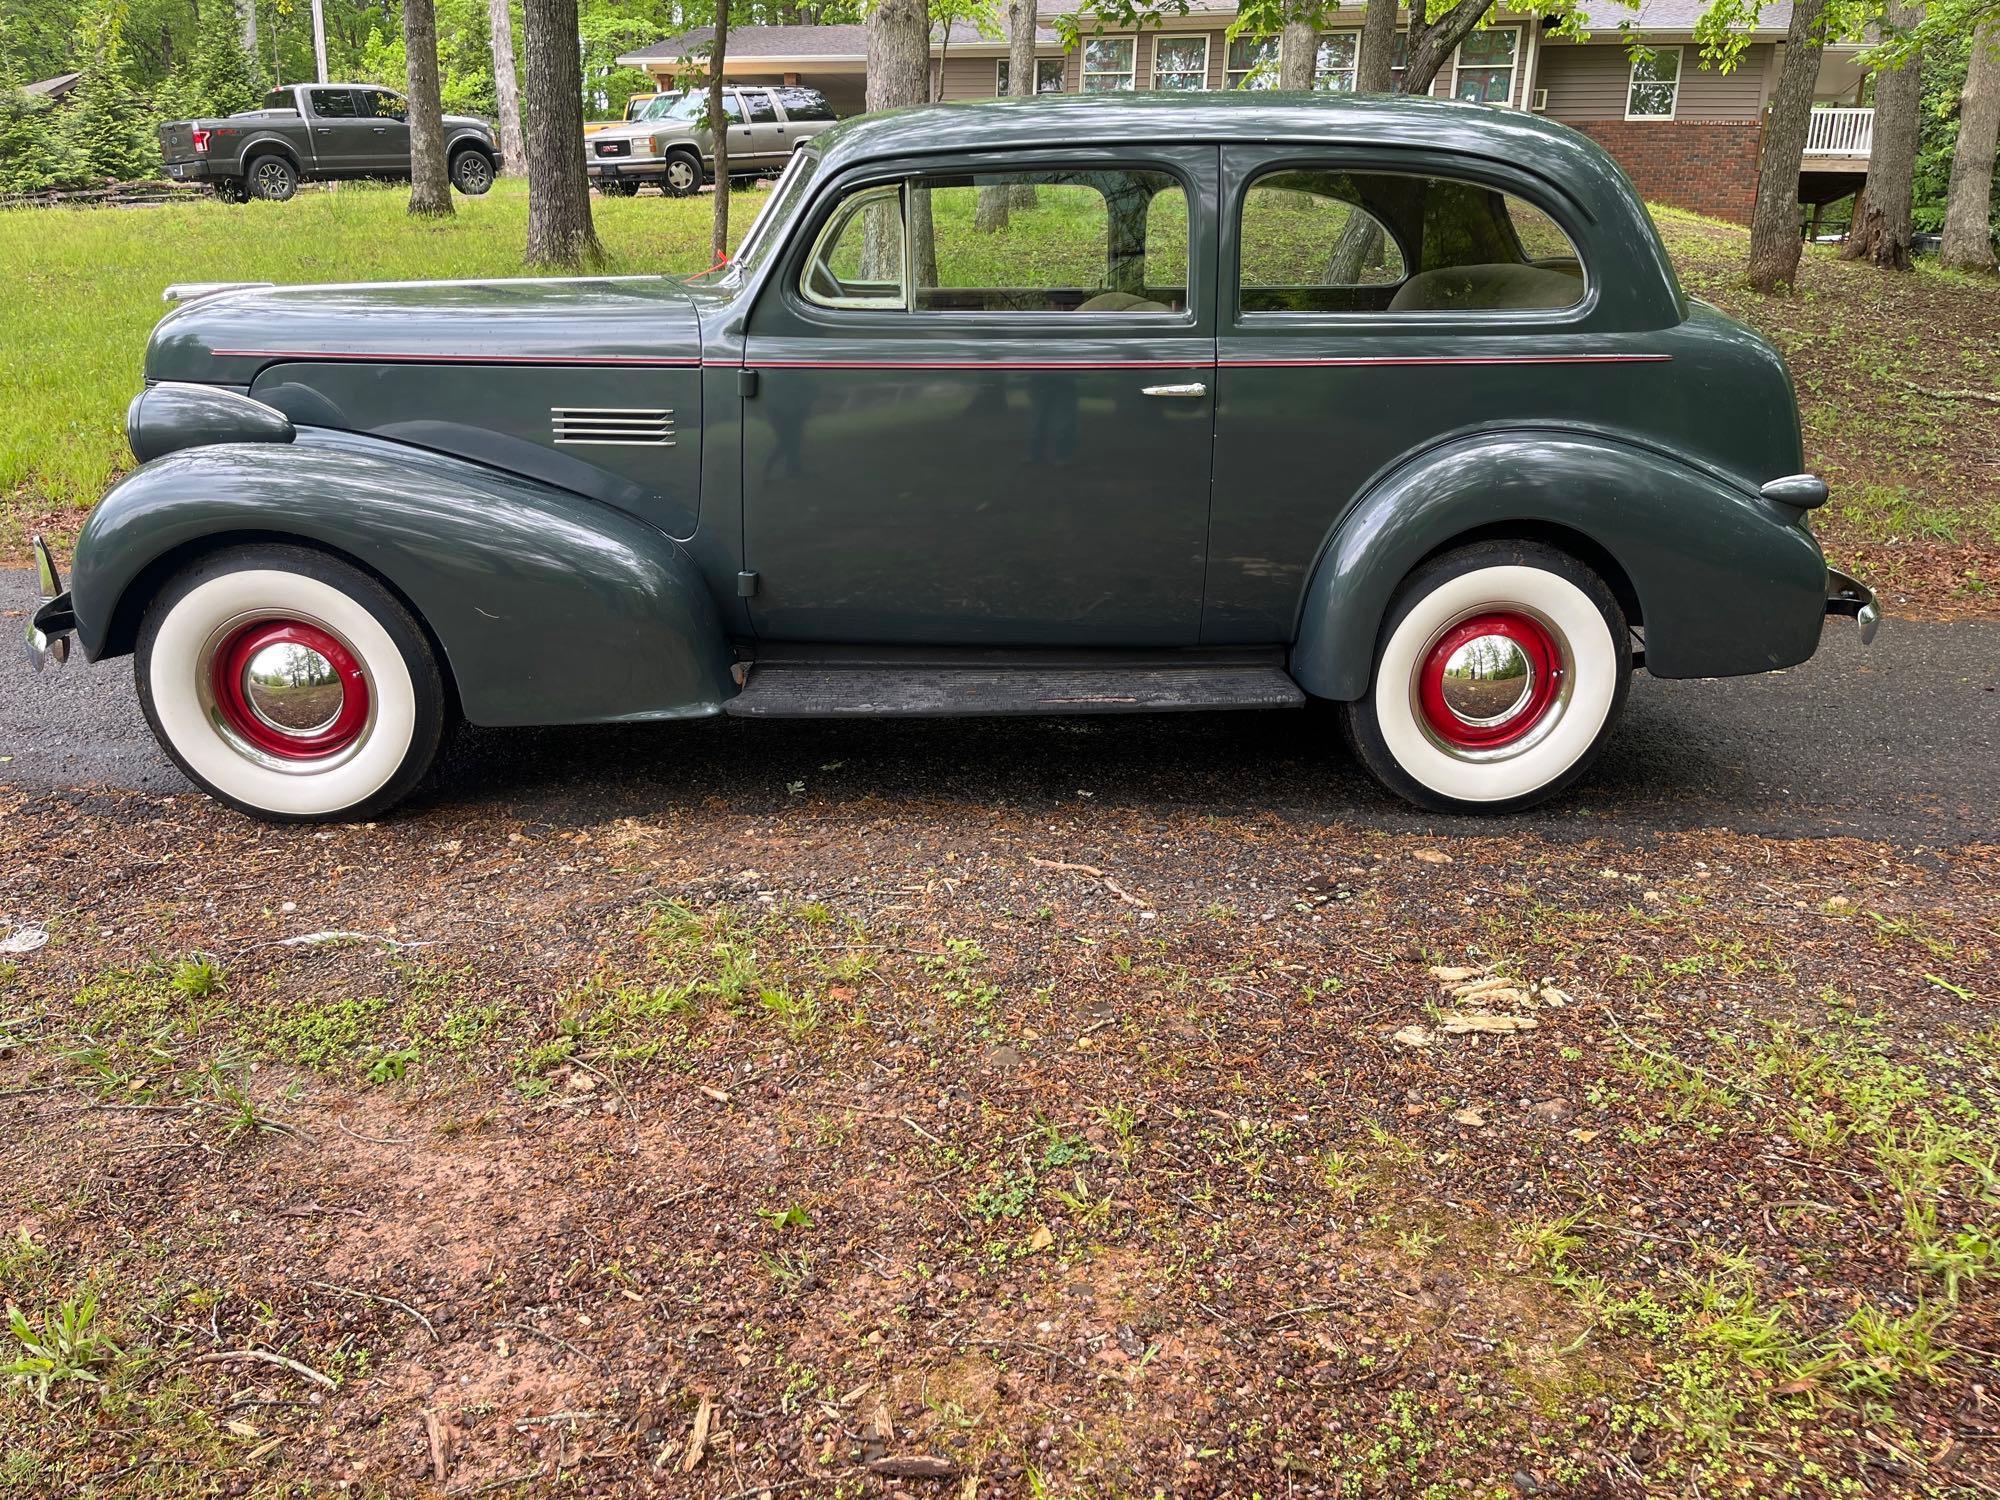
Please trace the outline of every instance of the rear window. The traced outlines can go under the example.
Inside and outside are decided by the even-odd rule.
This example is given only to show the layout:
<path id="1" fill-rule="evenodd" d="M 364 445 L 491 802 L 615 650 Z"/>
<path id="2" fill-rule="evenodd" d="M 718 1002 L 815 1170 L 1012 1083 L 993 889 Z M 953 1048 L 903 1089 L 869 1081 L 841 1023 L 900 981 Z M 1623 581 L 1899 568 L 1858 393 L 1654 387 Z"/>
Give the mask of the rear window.
<path id="1" fill-rule="evenodd" d="M 1491 313 L 1557 311 L 1581 304 L 1586 290 L 1582 264 L 1572 241 L 1552 217 L 1526 201 L 1482 184 L 1448 178 L 1307 168 L 1274 170 L 1253 180 L 1244 195 L 1239 224 L 1239 311 L 1246 313 Z"/>
<path id="2" fill-rule="evenodd" d="M 786 87 L 775 90 L 776 97 L 790 121 L 832 121 L 835 117 L 823 94 L 816 90 L 798 87 Z"/>
<path id="3" fill-rule="evenodd" d="M 297 109 L 294 91 L 283 87 L 270 90 L 265 96 L 260 106 L 263 110 L 296 113 Z"/>

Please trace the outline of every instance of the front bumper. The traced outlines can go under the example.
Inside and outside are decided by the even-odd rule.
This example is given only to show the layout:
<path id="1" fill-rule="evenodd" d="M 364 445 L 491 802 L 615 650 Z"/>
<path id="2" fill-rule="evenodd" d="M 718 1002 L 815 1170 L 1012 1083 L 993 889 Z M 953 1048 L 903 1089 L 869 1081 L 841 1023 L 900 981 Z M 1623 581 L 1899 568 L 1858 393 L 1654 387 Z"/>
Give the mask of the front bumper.
<path id="1" fill-rule="evenodd" d="M 592 158 L 587 163 L 588 176 L 600 180 L 610 178 L 650 181 L 660 178 L 664 171 L 664 161 L 660 158 Z"/>
<path id="2" fill-rule="evenodd" d="M 1878 599 L 1870 588 L 1850 575 L 1829 567 L 1827 573 L 1825 613 L 1830 616 L 1851 616 L 1856 620 L 1863 645 L 1871 644 L 1879 628 L 1880 614 Z"/>
<path id="3" fill-rule="evenodd" d="M 31 538 L 31 550 L 35 563 L 41 600 L 30 619 L 26 634 L 26 650 L 31 665 L 39 672 L 52 661 L 59 665 L 67 661 L 71 645 L 70 636 L 77 624 L 70 593 L 63 589 L 61 578 L 49 549 L 41 536 L 37 534 Z"/>

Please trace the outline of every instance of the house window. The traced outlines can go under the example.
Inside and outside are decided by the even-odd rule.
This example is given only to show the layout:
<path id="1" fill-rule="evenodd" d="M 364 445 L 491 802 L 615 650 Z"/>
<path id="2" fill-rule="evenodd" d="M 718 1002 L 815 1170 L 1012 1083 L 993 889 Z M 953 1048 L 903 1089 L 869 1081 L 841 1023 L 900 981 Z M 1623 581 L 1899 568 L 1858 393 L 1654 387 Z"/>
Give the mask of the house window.
<path id="1" fill-rule="evenodd" d="M 1626 112 L 1626 119 L 1673 119 L 1677 109 L 1677 96 L 1683 48 L 1676 46 L 1636 50 L 1633 55 Z"/>
<path id="2" fill-rule="evenodd" d="M 1061 58 L 1037 58 L 1036 63 L 1036 93 L 1041 94 L 1057 94 L 1063 92 L 1064 64 Z M 1003 58 L 997 61 L 996 76 L 996 95 L 1003 97 L 1009 95 L 1010 65 L 1008 59 Z"/>
<path id="3" fill-rule="evenodd" d="M 1160 36 L 1155 39 L 1153 87 L 1158 90 L 1175 91 L 1197 91 L 1206 89 L 1209 39 L 1206 35 Z"/>
<path id="4" fill-rule="evenodd" d="M 1391 76 L 1390 91 L 1401 92 L 1408 62 L 1409 43 L 1407 31 L 1398 31 L 1394 37 L 1392 47 Z"/>
<path id="5" fill-rule="evenodd" d="M 1476 31 L 1464 39 L 1457 52 L 1452 96 L 1462 100 L 1507 104 L 1512 102 L 1514 76 L 1520 33 L 1515 27 Z"/>
<path id="6" fill-rule="evenodd" d="M 1322 35 L 1318 41 L 1313 88 L 1318 91 L 1351 92 L 1355 90 L 1358 64 L 1359 36 L 1358 32 L 1341 32 Z"/>
<path id="7" fill-rule="evenodd" d="M 1231 89 L 1272 89 L 1277 86 L 1279 67 L 1279 40 L 1274 37 L 1254 37 L 1244 36 L 1229 40 L 1226 56 L 1226 86 Z"/>
<path id="8" fill-rule="evenodd" d="M 1135 86 L 1135 40 L 1130 37 L 1101 37 L 1087 40 L 1083 47 L 1081 82 L 1082 92 L 1131 91 Z"/>

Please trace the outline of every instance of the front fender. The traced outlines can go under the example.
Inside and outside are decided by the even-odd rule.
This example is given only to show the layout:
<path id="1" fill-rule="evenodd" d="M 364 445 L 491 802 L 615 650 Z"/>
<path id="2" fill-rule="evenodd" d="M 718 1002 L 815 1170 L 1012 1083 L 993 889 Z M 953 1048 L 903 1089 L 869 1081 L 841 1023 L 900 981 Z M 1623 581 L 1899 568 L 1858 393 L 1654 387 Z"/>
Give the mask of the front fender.
<path id="1" fill-rule="evenodd" d="M 1351 701 L 1367 692 L 1379 634 L 1395 588 L 1423 559 L 1461 537 L 1519 526 L 1526 535 L 1553 527 L 1585 536 L 1625 572 L 1645 623 L 1647 670 L 1661 677 L 1724 676 L 1773 670 L 1807 659 L 1817 647 L 1824 609 L 1825 565 L 1815 540 L 1781 508 L 1666 455 L 1597 434 L 1519 431 L 1467 437 L 1414 457 L 1378 480 L 1330 532 L 1306 592 L 1292 656 L 1292 675 L 1314 696 Z"/>
<path id="2" fill-rule="evenodd" d="M 470 721 L 493 726 L 675 718 L 714 714 L 732 693 L 731 656 L 711 594 L 696 566 L 673 540 L 629 516 L 537 482 L 379 439 L 306 428 L 292 445 L 232 444 L 186 449 L 145 465 L 118 484 L 92 512 L 77 542 L 72 589 L 79 641 L 88 657 L 129 648 L 129 621 L 175 558 L 231 538 L 299 539 L 348 555 L 395 587 L 436 634 Z"/>

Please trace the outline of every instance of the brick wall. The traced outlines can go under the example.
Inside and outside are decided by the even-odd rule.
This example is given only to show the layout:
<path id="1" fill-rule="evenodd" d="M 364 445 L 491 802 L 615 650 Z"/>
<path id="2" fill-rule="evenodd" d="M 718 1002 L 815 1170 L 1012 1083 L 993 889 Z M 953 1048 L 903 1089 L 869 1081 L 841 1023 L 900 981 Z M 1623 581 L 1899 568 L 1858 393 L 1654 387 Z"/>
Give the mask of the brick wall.
<path id="1" fill-rule="evenodd" d="M 1759 121 L 1604 121 L 1575 121 L 1573 126 L 1595 138 L 1620 164 L 1645 199 L 1741 223 L 1749 223 L 1755 202 L 1761 127 Z"/>

